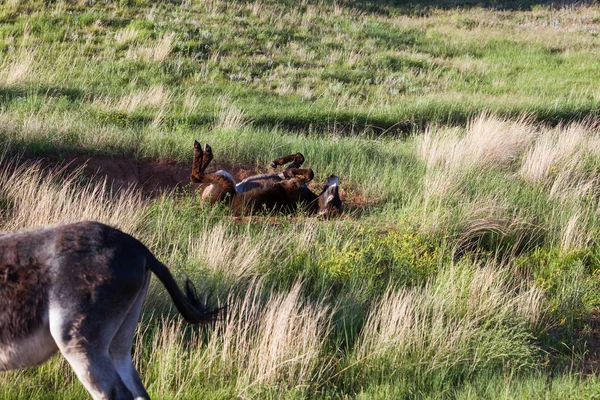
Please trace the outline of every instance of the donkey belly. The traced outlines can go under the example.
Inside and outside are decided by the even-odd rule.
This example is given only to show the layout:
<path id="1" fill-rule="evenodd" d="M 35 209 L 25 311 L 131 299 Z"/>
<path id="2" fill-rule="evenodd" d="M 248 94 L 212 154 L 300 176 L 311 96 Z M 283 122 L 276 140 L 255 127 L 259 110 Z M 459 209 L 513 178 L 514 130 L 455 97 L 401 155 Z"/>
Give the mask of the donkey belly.
<path id="1" fill-rule="evenodd" d="M 202 193 L 202 197 L 201 195 L 203 201 L 210 201 L 212 196 L 214 195 L 215 189 L 215 185 L 213 184 L 211 184 L 205 188 Z"/>
<path id="2" fill-rule="evenodd" d="M 26 337 L 16 339 L 8 343 L 0 344 L 0 371 L 28 367 L 38 365 L 46 361 L 58 350 L 57 346 L 50 333 L 47 321 L 41 326 Z"/>

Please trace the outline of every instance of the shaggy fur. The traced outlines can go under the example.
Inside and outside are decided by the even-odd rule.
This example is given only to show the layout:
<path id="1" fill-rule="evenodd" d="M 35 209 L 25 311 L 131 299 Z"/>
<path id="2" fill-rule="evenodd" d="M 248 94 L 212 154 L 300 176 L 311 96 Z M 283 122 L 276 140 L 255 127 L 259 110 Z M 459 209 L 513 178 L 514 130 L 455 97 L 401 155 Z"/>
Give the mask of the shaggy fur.
<path id="1" fill-rule="evenodd" d="M 42 248 L 32 254 L 26 254 L 23 248 L 19 247 L 15 241 L 6 242 L 2 241 L 0 247 L 0 346 L 11 342 L 18 338 L 30 335 L 39 327 L 41 318 L 48 301 L 49 266 L 41 261 L 46 258 L 47 252 Z"/>
<path id="2" fill-rule="evenodd" d="M 212 204 L 223 201 L 227 202 L 237 215 L 259 211 L 294 211 L 299 204 L 303 204 L 307 210 L 320 216 L 329 216 L 339 214 L 342 209 L 342 204 L 337 187 L 338 183 L 337 177 L 332 175 L 329 179 L 322 192 L 318 195 L 308 189 L 307 184 L 314 178 L 313 170 L 299 168 L 305 161 L 304 156 L 300 153 L 285 156 L 273 161 L 270 165 L 274 168 L 283 164 L 292 163 L 281 173 L 264 174 L 249 177 L 236 184 L 231 175 L 224 171 L 206 174 L 205 170 L 213 158 L 212 148 L 207 144 L 203 150 L 199 142 L 194 141 L 194 158 L 191 177 L 192 182 L 208 184 L 202 194 L 203 201 L 208 201 Z"/>
<path id="3" fill-rule="evenodd" d="M 200 304 L 190 282 L 186 280 L 186 295 L 181 291 L 167 267 L 160 263 L 144 245 L 131 236 L 111 227 L 95 222 L 83 222 L 53 227 L 0 234 L 0 371 L 40 364 L 58 350 L 65 356 L 86 388 L 95 399 L 132 398 L 145 399 L 149 398 L 131 361 L 131 345 L 150 278 L 150 272 L 154 273 L 164 285 L 179 311 L 188 322 L 199 323 L 214 321 L 220 310 L 208 310 Z"/>

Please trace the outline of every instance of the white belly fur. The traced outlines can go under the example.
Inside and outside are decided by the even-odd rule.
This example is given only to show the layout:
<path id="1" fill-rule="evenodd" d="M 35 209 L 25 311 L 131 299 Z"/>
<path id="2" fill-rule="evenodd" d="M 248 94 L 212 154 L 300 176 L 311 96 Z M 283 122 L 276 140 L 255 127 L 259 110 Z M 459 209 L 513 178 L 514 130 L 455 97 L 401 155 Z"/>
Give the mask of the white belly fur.
<path id="1" fill-rule="evenodd" d="M 203 191 L 202 196 L 203 201 L 205 201 L 209 200 L 212 195 L 213 190 L 215 189 L 215 185 L 213 184 L 208 185 Z M 237 187 L 236 183 L 232 175 L 230 174 L 226 171 L 222 170 L 219 170 L 214 173 L 224 176 L 230 180 L 233 184 L 235 186 L 236 192 L 240 192 Z"/>
<path id="2" fill-rule="evenodd" d="M 29 336 L 8 344 L 0 345 L 0 371 L 28 367 L 38 365 L 44 362 L 59 350 L 50 332 L 47 319 L 43 325 Z"/>
<path id="3" fill-rule="evenodd" d="M 212 183 L 203 190 L 202 196 L 202 200 L 205 201 L 209 200 L 212 194 L 212 192 L 214 189 L 214 185 Z"/>

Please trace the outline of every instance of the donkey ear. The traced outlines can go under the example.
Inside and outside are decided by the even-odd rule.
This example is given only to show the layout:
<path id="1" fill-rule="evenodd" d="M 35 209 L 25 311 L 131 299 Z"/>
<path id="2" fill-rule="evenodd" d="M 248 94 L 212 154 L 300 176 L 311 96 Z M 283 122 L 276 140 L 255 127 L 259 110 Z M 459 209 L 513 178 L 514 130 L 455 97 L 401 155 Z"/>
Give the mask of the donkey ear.
<path id="1" fill-rule="evenodd" d="M 201 149 L 201 147 L 200 143 L 196 140 L 194 140 L 194 148 L 197 149 Z"/>
<path id="2" fill-rule="evenodd" d="M 336 197 L 339 197 L 337 183 L 326 188 L 324 192 L 325 198 L 325 203 L 329 203 L 336 199 Z"/>
<path id="3" fill-rule="evenodd" d="M 324 186 L 324 190 L 337 186 L 339 183 L 339 178 L 335 175 L 330 175 L 327 179 L 327 180 Z"/>

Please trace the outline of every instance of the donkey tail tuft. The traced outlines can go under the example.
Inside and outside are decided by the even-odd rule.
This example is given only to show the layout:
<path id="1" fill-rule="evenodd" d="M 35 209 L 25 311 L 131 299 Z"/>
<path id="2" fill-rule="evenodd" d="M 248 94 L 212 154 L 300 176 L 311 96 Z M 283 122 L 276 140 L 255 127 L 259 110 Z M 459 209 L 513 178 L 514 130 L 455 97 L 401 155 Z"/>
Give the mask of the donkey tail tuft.
<path id="1" fill-rule="evenodd" d="M 158 279 L 162 282 L 173 301 L 177 309 L 187 321 L 194 324 L 207 323 L 216 321 L 225 309 L 225 307 L 221 307 L 213 309 L 209 309 L 203 304 L 200 301 L 195 288 L 193 284 L 187 276 L 184 277 L 185 283 L 185 295 L 182 291 L 174 279 L 168 268 L 163 264 L 148 250 L 147 265 L 148 269 L 156 275 Z"/>

